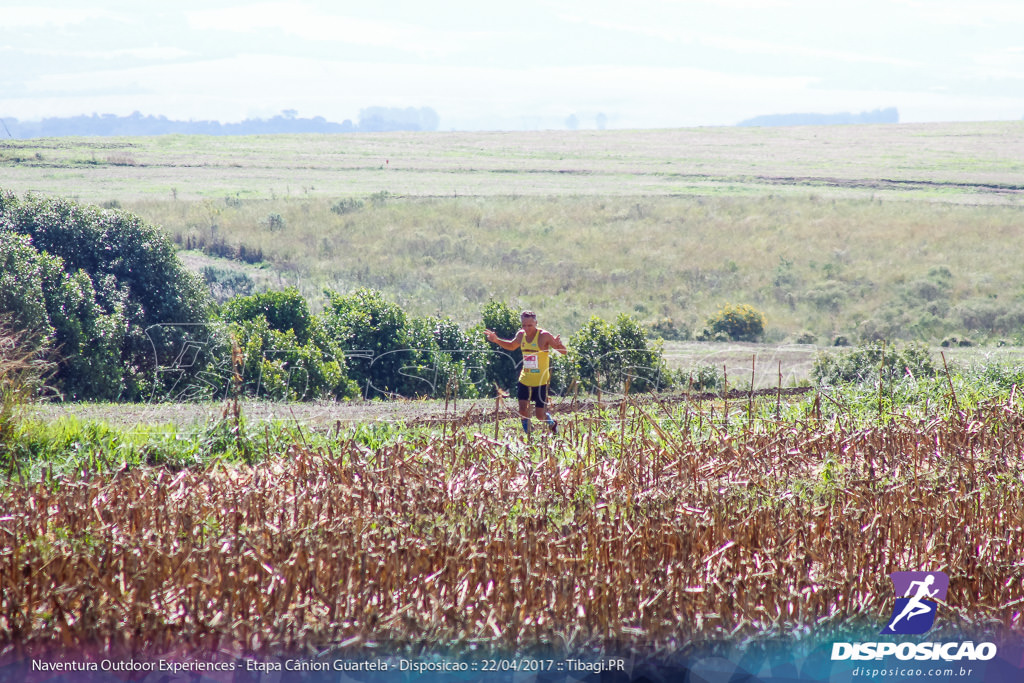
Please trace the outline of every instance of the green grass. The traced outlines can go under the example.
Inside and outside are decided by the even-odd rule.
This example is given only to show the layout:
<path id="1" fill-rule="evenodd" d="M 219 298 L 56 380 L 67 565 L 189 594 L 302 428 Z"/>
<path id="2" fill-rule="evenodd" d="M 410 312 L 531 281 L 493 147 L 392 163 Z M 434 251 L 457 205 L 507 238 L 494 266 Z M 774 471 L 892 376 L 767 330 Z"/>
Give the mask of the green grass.
<path id="1" fill-rule="evenodd" d="M 767 341 L 778 343 L 810 330 L 824 344 L 841 334 L 855 340 L 885 336 L 939 341 L 950 333 L 980 341 L 1019 338 L 1024 318 L 1024 277 L 1015 265 L 1023 257 L 1024 122 L 995 123 L 520 133 L 456 133 L 214 138 L 179 136 L 148 138 L 7 141 L 0 145 L 0 187 L 116 204 L 162 226 L 183 246 L 216 244 L 261 250 L 267 263 L 259 286 L 297 285 L 316 308 L 326 287 L 347 293 L 360 285 L 381 289 L 413 314 L 448 314 L 466 326 L 477 321 L 481 304 L 492 297 L 540 311 L 543 325 L 568 335 L 594 314 L 610 319 L 625 311 L 646 322 L 669 317 L 695 335 L 722 303 L 748 303 L 767 314 Z M 938 300 L 915 299 L 916 284 L 936 268 L 947 268 L 953 277 Z M 330 211 L 340 200 L 361 201 L 364 207 L 343 214 Z"/>
<path id="2" fill-rule="evenodd" d="M 431 430 L 406 428 L 403 422 L 370 421 L 329 429 L 313 429 L 294 420 L 274 419 L 250 421 L 243 412 L 231 414 L 200 424 L 177 424 L 173 422 L 175 407 L 169 405 L 170 411 L 162 412 L 155 406 L 147 421 L 125 425 L 100 417 L 84 418 L 68 415 L 53 419 L 28 418 L 22 421 L 0 451 L 0 469 L 5 477 L 32 480 L 75 475 L 82 472 L 110 473 L 119 469 L 143 466 L 162 466 L 174 470 L 195 466 L 208 466 L 217 462 L 253 464 L 286 452 L 293 445 L 325 450 L 349 441 L 376 450 L 394 441 Z"/>
<path id="3" fill-rule="evenodd" d="M 1024 304 L 1024 276 L 1016 266 L 1024 255 L 1024 242 L 1017 238 L 1023 215 L 1019 207 L 825 198 L 806 196 L 392 198 L 340 215 L 329 210 L 336 202 L 324 199 L 252 200 L 124 203 L 124 207 L 163 225 L 182 246 L 220 242 L 260 250 L 281 283 L 294 284 L 316 305 L 325 287 L 347 292 L 360 285 L 381 289 L 414 315 L 447 314 L 466 326 L 476 322 L 481 304 L 492 297 L 539 311 L 550 328 L 569 334 L 594 314 L 610 320 L 625 311 L 646 322 L 669 317 L 696 334 L 718 307 L 727 302 L 750 304 L 767 314 L 768 341 L 781 343 L 808 329 L 824 344 L 841 334 L 854 339 L 887 336 L 938 341 L 952 333 L 981 339 L 1017 338 Z M 915 293 L 935 269 L 947 269 L 951 277 L 935 300 L 921 301 Z M 969 314 L 984 300 L 995 309 L 986 320 Z M 282 217 L 283 227 L 271 227 L 270 215 Z"/>
<path id="4" fill-rule="evenodd" d="M 9 478 L 35 480 L 91 472 L 110 472 L 127 467 L 158 465 L 176 469 L 196 466 L 205 467 L 218 462 L 252 464 L 274 458 L 295 445 L 328 453 L 354 443 L 366 448 L 368 457 L 386 447 L 401 444 L 408 449 L 425 448 L 440 436 L 474 439 L 492 435 L 493 423 L 458 426 L 457 416 L 481 411 L 472 401 L 452 408 L 450 425 L 420 422 L 417 417 L 441 415 L 442 401 L 422 401 L 401 414 L 369 413 L 357 422 L 346 419 L 340 406 L 322 406 L 316 410 L 332 419 L 310 419 L 309 406 L 300 406 L 298 414 L 283 403 L 269 413 L 243 406 L 235 414 L 230 403 L 208 406 L 220 409 L 197 422 L 196 412 L 184 410 L 181 404 L 151 405 L 135 419 L 117 421 L 122 410 L 111 404 L 77 414 L 27 413 L 0 454 L 0 474 Z M 863 380 L 822 386 L 797 398 L 778 399 L 770 394 L 749 401 L 746 397 L 684 402 L 667 397 L 624 409 L 605 407 L 560 414 L 562 422 L 597 435 L 597 443 L 610 454 L 637 440 L 662 438 L 659 429 L 697 441 L 718 442 L 749 433 L 780 433 L 814 424 L 819 431 L 837 426 L 856 431 L 896 423 L 962 420 L 963 416 L 991 404 L 1021 405 L 1024 373 L 1019 363 L 972 350 L 945 364 L 932 353 L 930 371 L 879 380 L 877 374 L 867 373 Z M 501 419 L 499 438 L 528 453 L 545 453 L 545 438 L 524 441 L 518 419 Z M 749 376 L 731 374 L 730 389 L 746 389 Z M 483 414 L 488 414 L 494 403 L 485 401 Z"/>
<path id="5" fill-rule="evenodd" d="M 1024 122 L 977 123 L 771 128 L 716 128 L 628 131 L 420 133 L 230 137 L 168 136 L 145 138 L 70 138 L 4 141 L 0 146 L 0 186 L 21 192 L 32 190 L 100 202 L 112 199 L 170 198 L 172 191 L 179 200 L 226 197 L 241 192 L 263 198 L 361 196 L 384 190 L 404 196 L 590 195 L 595 196 L 662 195 L 689 190 L 726 192 L 816 186 L 828 192 L 854 190 L 863 196 L 884 196 L 893 190 L 888 181 L 932 183 L 958 188 L 969 201 L 1009 201 L 989 185 L 1020 189 L 1024 182 L 1020 160 L 1024 155 Z M 46 174 L 69 167 L 77 170 L 73 182 L 44 182 Z"/>

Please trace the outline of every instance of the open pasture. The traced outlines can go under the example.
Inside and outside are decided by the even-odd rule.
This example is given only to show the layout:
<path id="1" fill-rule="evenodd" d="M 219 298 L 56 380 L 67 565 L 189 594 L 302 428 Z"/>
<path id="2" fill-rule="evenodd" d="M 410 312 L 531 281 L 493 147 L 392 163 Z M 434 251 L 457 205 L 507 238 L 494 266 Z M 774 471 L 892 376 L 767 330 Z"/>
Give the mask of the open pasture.
<path id="1" fill-rule="evenodd" d="M 970 202 L 1019 203 L 1024 186 L 1024 122 L 744 128 L 734 127 L 661 130 L 409 133 L 231 137 L 165 136 L 146 138 L 73 138 L 0 141 L 0 186 L 21 193 L 32 191 L 96 202 L 172 198 L 185 201 L 231 197 L 266 199 L 277 197 L 361 197 L 384 191 L 401 196 L 471 196 L 552 195 L 629 196 L 696 194 L 775 194 L 819 192 L 830 196 L 904 198 L 917 197 Z"/>

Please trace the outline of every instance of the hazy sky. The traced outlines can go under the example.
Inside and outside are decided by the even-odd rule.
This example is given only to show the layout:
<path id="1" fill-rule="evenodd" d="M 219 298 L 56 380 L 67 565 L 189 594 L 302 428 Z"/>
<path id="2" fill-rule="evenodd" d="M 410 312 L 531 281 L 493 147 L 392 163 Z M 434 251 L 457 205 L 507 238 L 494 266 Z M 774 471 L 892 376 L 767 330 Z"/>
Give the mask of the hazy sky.
<path id="1" fill-rule="evenodd" d="M 358 120 L 359 110 L 370 106 L 431 107 L 440 115 L 442 129 L 506 129 L 561 128 L 574 113 L 581 128 L 594 128 L 601 112 L 610 128 L 728 125 L 762 114 L 802 112 L 831 113 L 897 107 L 902 121 L 1004 120 L 1024 118 L 1024 4 L 1016 0 L 713 0 L 518 0 L 514 2 L 393 0 L 350 2 L 251 2 L 224 0 L 123 1 L 35 0 L 31 3 L 0 0 L 0 116 L 24 120 L 93 113 L 164 115 L 174 119 L 217 119 L 225 122 L 270 117 L 292 108 L 302 117 Z"/>

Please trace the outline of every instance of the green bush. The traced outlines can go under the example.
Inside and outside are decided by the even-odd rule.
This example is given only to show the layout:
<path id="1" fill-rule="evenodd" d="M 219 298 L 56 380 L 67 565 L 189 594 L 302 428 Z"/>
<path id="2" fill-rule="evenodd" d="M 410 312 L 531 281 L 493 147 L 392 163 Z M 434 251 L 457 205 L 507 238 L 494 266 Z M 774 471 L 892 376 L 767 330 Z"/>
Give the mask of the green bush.
<path id="1" fill-rule="evenodd" d="M 350 378 L 355 381 L 366 398 L 394 395 L 405 396 L 403 392 L 420 384 L 402 375 L 402 368 L 409 360 L 410 341 L 408 316 L 402 308 L 385 298 L 381 292 L 361 287 L 353 293 L 345 296 L 330 291 L 326 292 L 329 302 L 322 315 L 326 330 L 345 352 Z"/>
<path id="2" fill-rule="evenodd" d="M 572 363 L 569 370 L 573 379 L 577 379 L 585 390 L 622 391 L 628 379 L 630 392 L 643 392 L 664 389 L 673 386 L 673 377 L 663 358 L 660 340 L 650 342 L 643 327 L 628 315 L 621 314 L 614 325 L 594 316 L 570 338 L 568 345 L 571 353 Z"/>
<path id="3" fill-rule="evenodd" d="M 99 304 L 93 282 L 84 270 L 67 272 L 62 258 L 35 250 L 28 236 L 11 232 L 9 227 L 0 229 L 0 310 L 17 329 L 26 331 L 39 349 L 56 349 L 62 359 L 52 380 L 59 393 L 67 399 L 87 398 L 109 400 L 119 398 L 123 389 L 122 347 L 127 336 L 126 299 L 121 291 L 108 295 L 109 313 Z M 110 286 L 108 276 L 100 282 Z"/>
<path id="4" fill-rule="evenodd" d="M 451 318 L 431 317 L 411 318 L 396 304 L 388 300 L 378 291 L 363 288 L 347 296 L 327 291 L 329 303 L 321 318 L 325 330 L 345 352 L 349 375 L 366 397 L 443 398 L 447 396 L 470 398 L 493 394 L 489 371 L 489 346 L 478 327 L 464 333 Z"/>
<path id="5" fill-rule="evenodd" d="M 821 311 L 834 314 L 839 312 L 847 297 L 848 286 L 835 280 L 827 280 L 819 284 L 805 293 L 804 299 L 813 306 Z"/>
<path id="6" fill-rule="evenodd" d="M 486 347 L 485 380 L 489 387 L 486 395 L 493 395 L 495 385 L 513 394 L 518 381 L 518 370 L 522 362 L 522 354 L 520 350 L 508 351 L 494 344 L 485 341 Z M 514 310 L 508 304 L 491 299 L 481 309 L 482 327 L 474 329 L 483 339 L 484 330 L 488 329 L 493 330 L 500 339 L 513 339 L 521 327 L 521 311 Z"/>
<path id="7" fill-rule="evenodd" d="M 706 327 L 700 337 L 701 341 L 720 340 L 743 341 L 751 342 L 759 340 L 764 335 L 765 318 L 764 314 L 750 306 L 745 304 L 734 305 L 728 303 L 706 320 Z"/>
<path id="8" fill-rule="evenodd" d="M 1024 306 L 1017 302 L 1007 301 L 991 298 L 973 298 L 961 302 L 953 308 L 953 313 L 958 319 L 962 328 L 973 333 L 985 333 L 995 335 L 1004 335 L 1018 333 L 1024 326 Z"/>
<path id="9" fill-rule="evenodd" d="M 689 340 L 691 336 L 690 329 L 668 317 L 665 317 L 646 324 L 645 326 L 648 332 L 648 336 L 669 341 L 682 341 Z"/>
<path id="10" fill-rule="evenodd" d="M 419 383 L 413 392 L 413 396 L 476 398 L 482 395 L 493 395 L 494 387 L 488 384 L 486 373 L 489 343 L 474 329 L 464 333 L 451 318 L 427 317 L 409 320 L 409 363 L 403 370 L 407 385 Z"/>
<path id="11" fill-rule="evenodd" d="M 914 343 L 903 347 L 895 346 L 885 346 L 880 343 L 867 343 L 850 350 L 838 353 L 819 353 L 812 364 L 812 378 L 818 385 L 835 385 L 845 383 L 876 383 L 880 378 L 885 381 L 911 376 L 920 378 L 936 376 L 937 369 L 926 346 Z"/>
<path id="12" fill-rule="evenodd" d="M 345 399 L 358 394 L 356 383 L 349 381 L 342 350 L 329 336 L 318 321 L 311 324 L 304 341 L 291 329 L 275 329 L 261 313 L 247 320 L 231 324 L 231 334 L 241 352 L 242 391 L 247 395 L 274 400 Z"/>
<path id="13" fill-rule="evenodd" d="M 105 399 L 142 400 L 151 397 L 156 387 L 158 358 L 172 357 L 188 345 L 191 331 L 208 320 L 209 298 L 200 278 L 182 266 L 169 239 L 158 229 L 129 213 L 78 204 L 68 200 L 28 196 L 21 200 L 9 192 L 0 192 L 0 258 L 5 266 L 0 301 L 0 313 L 9 313 L 26 329 L 44 331 L 46 342 L 62 357 L 54 380 L 55 388 L 68 399 Z M 190 372 L 200 372 L 209 359 L 191 364 Z"/>
<path id="14" fill-rule="evenodd" d="M 338 201 L 332 205 L 330 210 L 337 215 L 343 215 L 361 210 L 364 205 L 364 201 L 353 198 L 346 198 Z"/>
<path id="15" fill-rule="evenodd" d="M 270 329 L 281 332 L 292 331 L 300 344 L 306 344 L 309 340 L 313 318 L 306 301 L 296 288 L 292 287 L 281 291 L 266 292 L 247 296 L 238 296 L 226 302 L 221 316 L 226 320 L 234 322 L 245 322 L 261 316 L 266 319 Z"/>
<path id="16" fill-rule="evenodd" d="M 14 328 L 35 333 L 45 339 L 54 333 L 49 321 L 43 287 L 44 273 L 61 269 L 61 263 L 55 257 L 39 253 L 33 246 L 29 236 L 14 233 L 11 225 L 2 223 L 4 217 L 0 215 L 0 309 Z"/>
<path id="17" fill-rule="evenodd" d="M 678 374 L 681 385 L 689 390 L 710 392 L 724 388 L 725 380 L 723 373 L 717 365 L 706 363 L 688 371 L 682 371 Z"/>
<path id="18" fill-rule="evenodd" d="M 278 213 L 272 213 L 267 216 L 266 222 L 268 229 L 275 232 L 283 230 L 285 227 L 285 219 Z"/>
<path id="19" fill-rule="evenodd" d="M 330 335 L 324 323 L 310 313 L 307 302 L 294 287 L 281 291 L 267 292 L 244 297 L 235 297 L 226 303 L 221 315 L 223 320 L 230 323 L 230 336 L 242 351 L 242 366 L 243 392 L 248 395 L 275 400 L 341 399 L 356 395 L 357 387 L 349 378 L 341 345 Z M 220 356 L 230 357 L 229 341 L 223 340 Z M 225 368 L 221 375 L 226 385 L 234 368 Z"/>

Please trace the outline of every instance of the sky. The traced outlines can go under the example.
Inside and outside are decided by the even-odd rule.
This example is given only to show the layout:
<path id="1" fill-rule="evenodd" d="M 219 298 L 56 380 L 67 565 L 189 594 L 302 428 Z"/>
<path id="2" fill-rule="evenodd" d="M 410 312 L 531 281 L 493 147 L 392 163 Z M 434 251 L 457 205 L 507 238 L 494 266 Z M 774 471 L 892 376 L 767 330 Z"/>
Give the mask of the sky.
<path id="1" fill-rule="evenodd" d="M 151 115 L 180 120 L 240 121 L 295 110 L 300 117 L 358 121 L 360 110 L 373 106 L 431 108 L 440 116 L 440 130 L 522 130 L 565 128 L 571 116 L 581 128 L 664 128 L 732 125 L 752 117 L 769 114 L 862 112 L 895 106 L 903 122 L 1020 120 L 1024 115 L 1024 4 L 1016 0 L 713 0 L 518 0 L 511 2 L 414 0 L 259 2 L 236 0 L 32 0 L 0 0 L 0 117 L 27 120 L 84 114 Z"/>

